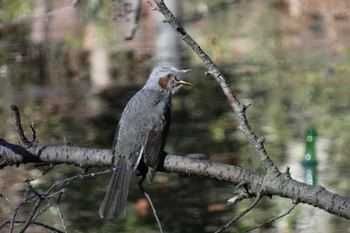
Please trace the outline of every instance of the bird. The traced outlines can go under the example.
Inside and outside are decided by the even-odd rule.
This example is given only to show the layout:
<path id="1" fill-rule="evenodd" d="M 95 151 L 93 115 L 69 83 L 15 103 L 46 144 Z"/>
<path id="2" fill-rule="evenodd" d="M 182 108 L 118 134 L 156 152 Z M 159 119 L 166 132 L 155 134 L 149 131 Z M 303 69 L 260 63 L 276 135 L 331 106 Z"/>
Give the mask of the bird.
<path id="1" fill-rule="evenodd" d="M 142 177 L 140 182 L 147 178 L 150 183 L 153 180 L 160 160 L 160 156 L 163 152 L 171 120 L 171 101 L 172 97 L 183 85 L 194 86 L 192 83 L 181 80 L 180 77 L 190 70 L 180 70 L 168 64 L 160 64 L 154 68 L 144 86 L 129 100 L 124 109 L 118 124 L 117 131 L 114 138 L 112 149 L 113 159 L 112 161 L 114 170 L 103 201 L 99 210 L 100 217 L 108 219 L 113 218 L 120 220 L 125 217 L 128 192 L 131 178 L 133 174 L 137 169 Z"/>

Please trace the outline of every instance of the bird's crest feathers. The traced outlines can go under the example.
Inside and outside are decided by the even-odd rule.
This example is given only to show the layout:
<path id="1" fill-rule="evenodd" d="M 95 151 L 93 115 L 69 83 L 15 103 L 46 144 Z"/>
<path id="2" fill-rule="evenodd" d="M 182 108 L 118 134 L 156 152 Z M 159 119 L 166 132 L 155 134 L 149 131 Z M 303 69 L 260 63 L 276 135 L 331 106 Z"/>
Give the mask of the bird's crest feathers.
<path id="1" fill-rule="evenodd" d="M 177 92 L 182 85 L 192 85 L 191 83 L 180 80 L 179 77 L 180 76 L 190 71 L 191 70 L 179 70 L 176 68 L 168 64 L 164 63 L 162 63 L 154 68 L 149 77 L 144 87 L 158 91 L 164 91 L 170 93 L 168 94 L 173 94 Z"/>

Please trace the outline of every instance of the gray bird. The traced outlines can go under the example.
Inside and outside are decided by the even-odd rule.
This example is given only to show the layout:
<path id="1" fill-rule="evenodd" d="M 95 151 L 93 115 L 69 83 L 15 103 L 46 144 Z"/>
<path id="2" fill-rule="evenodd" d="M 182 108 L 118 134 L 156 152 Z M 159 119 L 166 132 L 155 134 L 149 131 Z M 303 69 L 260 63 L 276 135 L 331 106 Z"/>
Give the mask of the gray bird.
<path id="1" fill-rule="evenodd" d="M 190 70 L 179 70 L 166 64 L 162 64 L 154 68 L 143 88 L 132 97 L 127 104 L 121 116 L 113 144 L 114 171 L 106 194 L 99 210 L 100 218 L 112 218 L 121 219 L 125 217 L 127 199 L 130 181 L 132 174 L 137 168 L 142 176 L 142 181 L 146 176 L 149 182 L 151 182 L 155 174 L 160 159 L 160 155 L 163 151 L 170 124 L 171 116 L 171 99 L 173 94 L 177 92 L 182 85 L 189 85 L 194 86 L 191 83 L 180 80 L 178 77 Z"/>

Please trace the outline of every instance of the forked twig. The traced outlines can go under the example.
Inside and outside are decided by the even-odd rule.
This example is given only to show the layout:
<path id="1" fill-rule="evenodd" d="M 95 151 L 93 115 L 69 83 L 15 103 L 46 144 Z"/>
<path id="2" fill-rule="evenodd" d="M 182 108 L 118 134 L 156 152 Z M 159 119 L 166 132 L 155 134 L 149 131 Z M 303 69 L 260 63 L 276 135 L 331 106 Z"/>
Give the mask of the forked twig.
<path id="1" fill-rule="evenodd" d="M 280 215 L 276 217 L 266 221 L 258 225 L 252 227 L 246 230 L 246 232 L 248 232 L 261 227 L 267 224 L 275 221 L 282 218 L 291 213 L 298 204 L 298 202 L 294 202 L 292 206 L 288 211 L 283 214 Z"/>
<path id="2" fill-rule="evenodd" d="M 245 215 L 247 213 L 253 209 L 258 203 L 262 197 L 263 196 L 259 193 L 256 197 L 253 203 L 246 209 L 239 214 L 239 215 L 232 219 L 222 227 L 216 231 L 215 232 L 215 233 L 219 233 L 231 226 L 231 224 L 235 222 Z"/>
<path id="3" fill-rule="evenodd" d="M 96 176 L 102 174 L 109 173 L 115 169 L 107 169 L 102 171 L 84 174 L 80 173 L 76 175 L 56 182 L 44 192 L 36 190 L 32 185 L 31 182 L 43 176 L 54 167 L 50 167 L 48 170 L 44 170 L 42 174 L 38 175 L 33 178 L 28 178 L 25 182 L 27 185 L 21 202 L 17 204 L 17 205 L 10 219 L 0 224 L 0 230 L 6 225 L 10 224 L 10 233 L 14 232 L 14 224 L 23 224 L 18 232 L 24 233 L 28 228 L 32 224 L 40 225 L 54 232 L 63 232 L 44 224 L 36 222 L 36 219 L 46 211 L 53 204 L 47 203 L 44 207 L 40 208 L 44 202 L 52 198 L 56 198 L 56 208 L 58 212 L 61 222 L 65 232 L 68 232 L 63 216 L 59 208 L 59 204 L 62 196 L 68 189 L 67 186 L 74 181 Z M 22 206 L 30 203 L 34 204 L 33 208 L 26 221 L 17 219 L 17 215 Z"/>

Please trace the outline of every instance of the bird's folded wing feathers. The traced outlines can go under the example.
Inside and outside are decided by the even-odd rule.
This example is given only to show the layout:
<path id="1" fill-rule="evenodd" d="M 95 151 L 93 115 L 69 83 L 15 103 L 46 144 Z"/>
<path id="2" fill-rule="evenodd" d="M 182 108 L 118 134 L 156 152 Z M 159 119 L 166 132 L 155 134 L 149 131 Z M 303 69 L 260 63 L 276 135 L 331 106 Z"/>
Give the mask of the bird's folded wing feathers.
<path id="1" fill-rule="evenodd" d="M 148 129 L 146 133 L 145 139 L 143 144 L 144 154 L 144 162 L 151 168 L 156 169 L 159 161 L 159 155 L 164 148 L 164 146 L 168 132 L 171 118 L 171 113 L 170 109 L 171 101 L 170 99 L 163 104 L 159 104 L 158 106 L 161 110 L 155 111 L 151 116 L 150 124 Z M 162 112 L 162 114 L 158 113 Z"/>
<path id="2" fill-rule="evenodd" d="M 159 156 L 158 156 L 163 145 L 163 140 L 165 140 L 163 137 L 163 126 L 162 129 L 158 128 L 150 128 L 147 133 L 146 136 L 144 144 L 144 160 L 146 164 L 150 167 L 154 167 L 158 165 L 159 160 Z"/>

